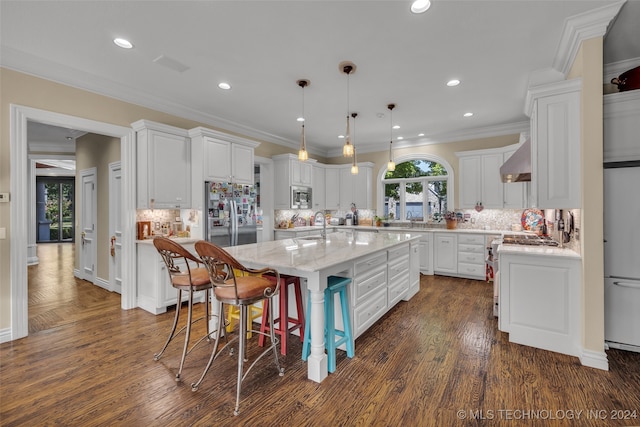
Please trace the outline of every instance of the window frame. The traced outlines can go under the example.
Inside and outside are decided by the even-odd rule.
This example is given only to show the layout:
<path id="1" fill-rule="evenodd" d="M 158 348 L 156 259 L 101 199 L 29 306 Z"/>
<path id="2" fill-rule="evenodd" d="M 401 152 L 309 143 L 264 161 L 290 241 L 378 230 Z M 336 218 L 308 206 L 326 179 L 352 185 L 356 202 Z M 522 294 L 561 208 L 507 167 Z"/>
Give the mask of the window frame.
<path id="1" fill-rule="evenodd" d="M 381 216 L 384 211 L 384 185 L 387 183 L 402 183 L 410 181 L 432 181 L 441 180 L 446 177 L 447 185 L 447 208 L 450 212 L 454 210 L 455 177 L 453 169 L 449 163 L 441 157 L 431 154 L 412 154 L 395 157 L 395 163 L 398 164 L 413 160 L 418 160 L 434 162 L 441 164 L 447 172 L 446 176 L 428 176 L 411 178 L 396 178 L 384 181 L 387 170 L 386 164 L 379 170 L 376 181 L 377 196 L 376 205 L 378 215 Z M 396 222 L 407 222 L 405 206 L 403 202 L 400 206 L 400 217 L 392 220 Z M 401 191 L 404 192 L 404 185 L 401 185 Z M 424 217 L 424 222 L 428 219 Z"/>

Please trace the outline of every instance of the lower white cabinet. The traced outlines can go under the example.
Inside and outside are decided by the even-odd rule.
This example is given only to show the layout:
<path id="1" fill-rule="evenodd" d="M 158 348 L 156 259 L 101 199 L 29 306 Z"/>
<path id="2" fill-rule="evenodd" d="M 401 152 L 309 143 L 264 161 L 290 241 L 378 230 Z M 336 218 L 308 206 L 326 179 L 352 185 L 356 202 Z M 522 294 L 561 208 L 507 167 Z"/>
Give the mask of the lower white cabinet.
<path id="1" fill-rule="evenodd" d="M 400 300 L 405 297 L 409 289 L 410 284 L 410 245 L 406 244 L 397 248 L 392 249 L 388 251 L 388 297 L 389 305 L 393 306 Z"/>
<path id="2" fill-rule="evenodd" d="M 419 269 L 420 273 L 427 275 L 433 275 L 434 272 L 433 267 L 434 239 L 433 233 L 427 232 L 421 234 L 419 245 Z"/>
<path id="3" fill-rule="evenodd" d="M 412 297 L 419 291 L 420 287 L 420 257 L 421 251 L 423 246 L 421 242 L 416 243 L 410 243 L 410 258 L 409 281 L 409 287 L 408 291 L 406 295 L 403 299 L 408 300 Z"/>
<path id="4" fill-rule="evenodd" d="M 509 333 L 509 341 L 547 350 L 580 357 L 581 328 L 580 317 L 580 303 L 581 259 L 556 256 L 547 256 L 501 252 L 499 274 L 499 329 Z"/>
<path id="5" fill-rule="evenodd" d="M 153 314 L 160 314 L 166 312 L 168 306 L 177 304 L 177 290 L 171 285 L 166 266 L 153 244 L 149 241 L 148 243 L 141 243 L 137 244 L 137 306 Z M 199 292 L 194 295 L 194 301 L 199 302 L 204 302 L 205 292 Z M 193 243 L 184 245 L 190 252 L 195 253 Z M 188 292 L 182 292 L 182 301 L 188 301 Z M 175 263 L 182 268 L 186 268 L 184 263 Z"/>
<path id="6" fill-rule="evenodd" d="M 453 233 L 436 233 L 434 235 L 434 273 L 457 274 L 458 269 L 458 265 L 457 257 L 458 253 L 457 244 L 457 235 Z"/>
<path id="7" fill-rule="evenodd" d="M 457 255 L 458 265 L 457 275 L 481 280 L 485 278 L 485 236 L 477 234 L 458 234 L 458 253 Z"/>

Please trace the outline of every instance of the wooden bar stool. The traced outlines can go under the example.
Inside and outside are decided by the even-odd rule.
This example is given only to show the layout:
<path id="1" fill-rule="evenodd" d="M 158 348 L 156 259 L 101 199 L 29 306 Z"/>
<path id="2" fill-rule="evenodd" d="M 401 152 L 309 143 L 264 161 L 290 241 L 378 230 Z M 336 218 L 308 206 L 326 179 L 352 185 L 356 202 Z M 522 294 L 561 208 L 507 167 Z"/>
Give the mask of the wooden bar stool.
<path id="1" fill-rule="evenodd" d="M 177 302 L 174 320 L 170 334 L 161 351 L 154 355 L 154 360 L 159 360 L 171 341 L 184 330 L 185 337 L 182 355 L 178 371 L 176 375 L 176 381 L 181 381 L 181 374 L 187 354 L 204 339 L 209 339 L 211 334 L 209 327 L 209 297 L 212 286 L 207 268 L 197 267 L 202 261 L 176 242 L 161 236 L 154 238 L 153 243 L 164 262 L 166 266 L 171 284 L 177 291 Z M 205 315 L 197 319 L 193 320 L 193 296 L 194 292 L 206 290 L 206 296 L 204 305 Z M 207 333 L 202 337 L 189 349 L 192 324 L 204 319 L 206 323 Z M 182 291 L 188 292 L 188 308 L 186 325 L 177 330 L 182 304 Z"/>
<path id="2" fill-rule="evenodd" d="M 281 355 L 287 355 L 288 334 L 298 329 L 300 330 L 300 341 L 303 342 L 303 332 L 305 329 L 305 320 L 303 308 L 300 278 L 296 276 L 285 275 L 281 274 L 280 279 L 279 308 L 279 316 L 274 319 L 275 328 L 273 332 L 281 337 Z M 263 302 L 261 333 L 259 340 L 259 345 L 263 347 L 266 334 L 270 329 L 270 325 L 268 319 L 270 307 L 268 299 Z M 290 317 L 288 307 L 289 307 L 288 296 L 289 285 L 293 285 L 296 304 L 297 318 Z M 276 277 L 272 275 L 266 274 L 263 277 L 275 282 Z"/>
<path id="3" fill-rule="evenodd" d="M 214 361 L 223 351 L 237 340 L 238 344 L 238 362 L 236 396 L 234 415 L 238 415 L 240 402 L 242 382 L 258 361 L 270 352 L 273 354 L 276 370 L 281 377 L 284 373 L 284 369 L 280 366 L 277 349 L 278 341 L 273 331 L 270 332 L 271 345 L 256 356 L 250 366 L 245 371 L 244 366 L 246 359 L 246 344 L 248 307 L 258 302 L 269 300 L 279 292 L 279 273 L 274 268 L 265 268 L 258 270 L 245 267 L 223 249 L 209 242 L 201 240 L 195 243 L 195 249 L 207 269 L 213 287 L 215 298 L 218 304 L 218 312 L 222 313 L 224 305 L 240 307 L 239 333 L 237 337 L 231 340 L 219 350 L 218 346 L 224 322 L 218 322 L 218 329 L 210 358 L 198 381 L 192 384 L 192 391 L 197 391 Z M 271 273 L 277 278 L 274 282 L 261 276 L 267 273 Z M 273 318 L 270 314 L 269 322 L 273 324 Z M 236 271 L 240 271 L 244 273 L 236 275 Z M 262 334 L 257 329 L 255 333 Z M 227 372 L 218 372 L 222 374 Z"/>
<path id="4" fill-rule="evenodd" d="M 325 316 L 325 348 L 327 349 L 328 363 L 328 372 L 333 373 L 336 369 L 336 348 L 345 343 L 348 358 L 353 358 L 354 354 L 354 343 L 349 314 L 349 304 L 347 294 L 347 285 L 351 283 L 351 279 L 331 275 L 328 279 L 328 286 L 325 290 L 324 295 L 325 302 L 324 306 Z M 335 307 L 334 298 L 337 293 L 339 295 L 343 322 L 343 330 L 336 329 L 335 322 Z M 304 333 L 304 337 L 302 353 L 302 360 L 306 361 L 310 353 L 310 329 L 308 321 Z M 308 297 L 308 314 L 310 317 L 311 303 L 311 296 L 309 292 Z"/>

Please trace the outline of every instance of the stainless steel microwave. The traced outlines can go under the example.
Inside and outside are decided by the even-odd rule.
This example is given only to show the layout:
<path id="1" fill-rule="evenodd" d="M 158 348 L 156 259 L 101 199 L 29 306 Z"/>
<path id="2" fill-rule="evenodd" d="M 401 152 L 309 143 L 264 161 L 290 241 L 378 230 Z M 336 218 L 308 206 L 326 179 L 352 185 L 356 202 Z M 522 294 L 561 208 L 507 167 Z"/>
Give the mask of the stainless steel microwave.
<path id="1" fill-rule="evenodd" d="M 291 186 L 291 209 L 312 209 L 312 189 L 309 187 Z"/>

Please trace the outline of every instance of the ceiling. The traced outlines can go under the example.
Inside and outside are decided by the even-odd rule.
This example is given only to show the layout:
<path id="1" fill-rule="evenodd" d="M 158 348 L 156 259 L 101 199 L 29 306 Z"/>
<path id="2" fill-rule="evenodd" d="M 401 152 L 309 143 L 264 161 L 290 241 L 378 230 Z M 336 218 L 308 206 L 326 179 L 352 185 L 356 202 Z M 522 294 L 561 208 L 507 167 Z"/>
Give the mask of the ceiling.
<path id="1" fill-rule="evenodd" d="M 151 1 L 1 1 L 1 66 L 75 86 L 256 138 L 293 147 L 299 145 L 300 125 L 296 120 L 302 113 L 302 90 L 295 81 L 308 78 L 312 84 L 304 90 L 307 145 L 312 156 L 340 156 L 347 111 L 347 77 L 337 65 L 346 60 L 356 63 L 357 71 L 349 77 L 349 111 L 358 113 L 355 126 L 355 143 L 359 152 L 385 150 L 390 137 L 389 103 L 396 103 L 392 121 L 401 128 L 393 131 L 394 147 L 521 132 L 529 122 L 523 111 L 529 76 L 534 71 L 552 68 L 565 18 L 609 4 L 613 1 L 530 1 L 436 0 L 424 15 L 411 14 L 409 1 Z M 624 30 L 606 37 L 616 42 L 605 56 L 606 63 L 640 57 L 639 39 L 640 1 L 630 0 L 623 8 L 615 24 Z M 135 48 L 123 50 L 111 41 L 116 37 L 128 38 Z M 216 86 L 221 81 L 229 82 L 233 88 L 225 92 Z M 446 82 L 455 78 L 462 84 L 448 88 Z M 473 112 L 473 117 L 462 117 L 465 112 Z"/>

